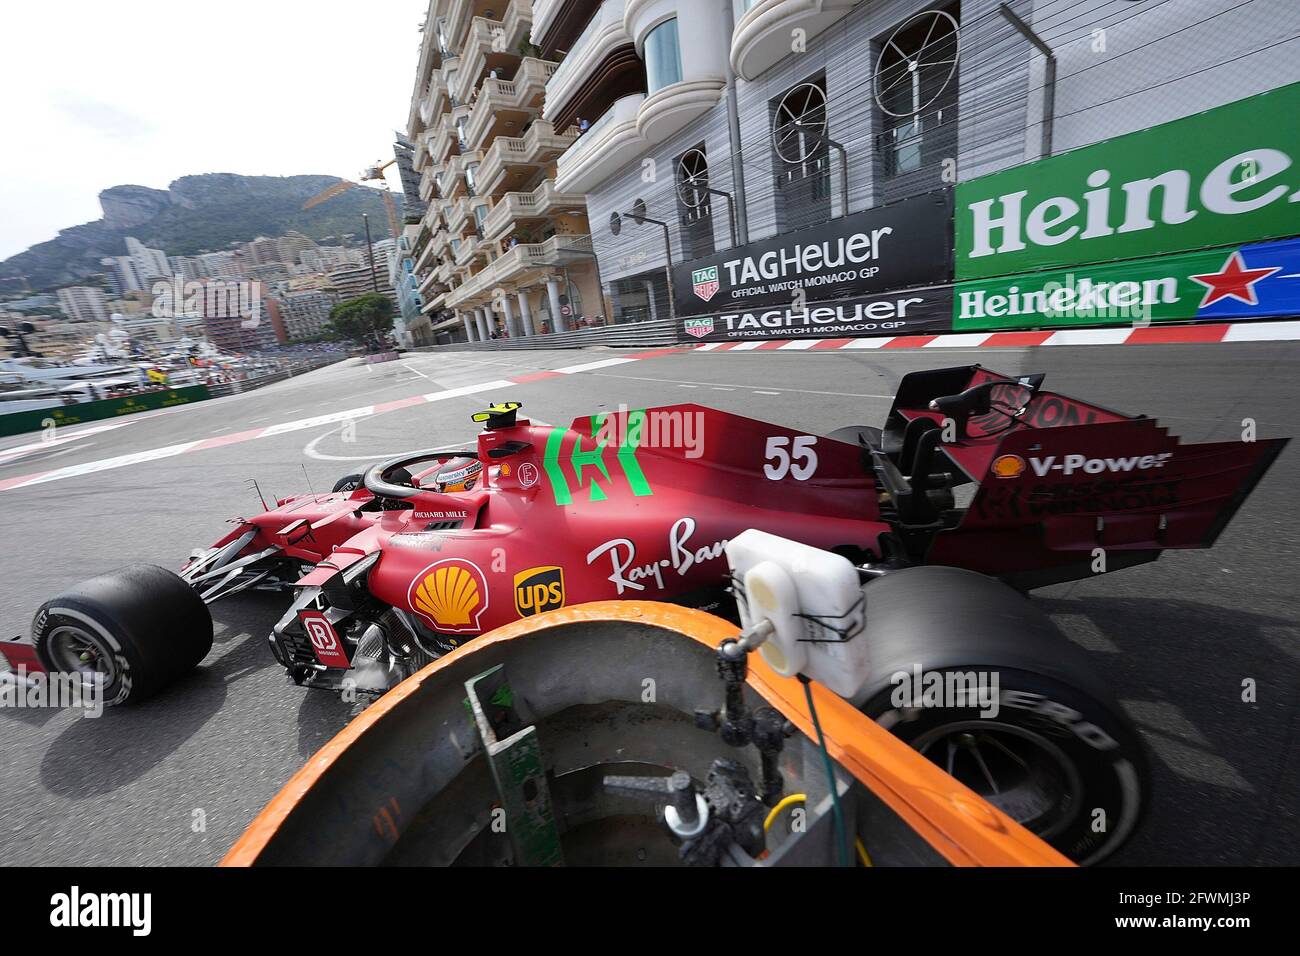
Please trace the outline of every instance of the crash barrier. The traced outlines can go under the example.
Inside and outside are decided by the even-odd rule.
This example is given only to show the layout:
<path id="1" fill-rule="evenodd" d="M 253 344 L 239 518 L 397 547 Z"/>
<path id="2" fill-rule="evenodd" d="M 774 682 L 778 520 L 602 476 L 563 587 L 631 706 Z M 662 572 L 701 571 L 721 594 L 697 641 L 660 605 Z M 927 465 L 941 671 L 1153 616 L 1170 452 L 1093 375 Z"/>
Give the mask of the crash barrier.
<path id="1" fill-rule="evenodd" d="M 282 370 L 264 375 L 226 383 L 215 384 L 208 386 L 212 397 L 223 397 L 250 391 L 337 363 L 351 356 L 333 358 L 323 361 L 294 363 Z"/>
<path id="2" fill-rule="evenodd" d="M 0 415 L 0 436 L 7 436 L 62 426 L 69 426 L 187 404 L 208 399 L 213 396 L 206 385 L 198 385 L 142 393 L 124 397 L 83 402 L 72 405 L 58 406 Z"/>
<path id="3" fill-rule="evenodd" d="M 600 346 L 636 348 L 674 345 L 677 340 L 677 323 L 671 320 L 657 320 L 543 334 L 525 337 L 499 339 L 472 343 L 460 342 L 444 345 L 415 347 L 408 351 L 422 352 L 519 349 L 564 349 Z"/>
<path id="4" fill-rule="evenodd" d="M 375 353 L 366 355 L 366 362 L 369 364 L 374 364 L 387 362 L 395 360 L 399 358 L 399 353 L 395 351 L 387 351 L 389 352 Z"/>

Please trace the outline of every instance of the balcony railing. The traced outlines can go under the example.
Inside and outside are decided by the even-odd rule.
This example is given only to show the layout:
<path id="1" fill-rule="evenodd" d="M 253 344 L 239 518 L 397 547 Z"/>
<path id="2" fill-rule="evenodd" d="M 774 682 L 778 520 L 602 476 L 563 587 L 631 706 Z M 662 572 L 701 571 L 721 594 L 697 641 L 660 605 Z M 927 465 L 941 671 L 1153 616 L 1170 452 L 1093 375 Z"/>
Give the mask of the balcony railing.
<path id="1" fill-rule="evenodd" d="M 577 138 L 577 131 L 575 127 L 563 133 L 557 133 L 549 122 L 538 119 L 533 122 L 523 137 L 496 137 L 484 154 L 478 177 L 482 194 L 489 195 L 495 192 L 507 167 L 537 166 L 550 161 L 563 152 Z"/>
<path id="2" fill-rule="evenodd" d="M 568 194 L 559 192 L 552 181 L 547 180 L 533 192 L 508 192 L 501 197 L 483 222 L 484 235 L 490 239 L 499 238 L 509 232 L 513 223 L 523 220 L 544 218 L 563 210 L 585 210 L 585 196 L 581 194 Z"/>
<path id="3" fill-rule="evenodd" d="M 476 298 L 489 294 L 499 284 L 513 281 L 530 273 L 539 274 L 591 256 L 591 241 L 588 235 L 566 235 L 553 237 L 542 243 L 520 244 L 511 248 L 448 294 L 445 304 L 447 308 L 455 308 Z"/>
<path id="4" fill-rule="evenodd" d="M 645 94 L 635 93 L 620 98 L 580 136 L 569 147 L 558 159 L 556 181 L 562 189 L 584 193 L 627 163 L 628 147 L 638 148 L 642 141 L 636 129 L 637 116 L 641 105 L 646 99 Z"/>
<path id="5" fill-rule="evenodd" d="M 539 113 L 547 82 L 557 68 L 558 64 L 529 57 L 522 60 L 516 76 L 513 80 L 487 79 L 482 84 L 466 125 L 465 139 L 470 149 L 484 148 L 483 138 L 501 112 Z"/>

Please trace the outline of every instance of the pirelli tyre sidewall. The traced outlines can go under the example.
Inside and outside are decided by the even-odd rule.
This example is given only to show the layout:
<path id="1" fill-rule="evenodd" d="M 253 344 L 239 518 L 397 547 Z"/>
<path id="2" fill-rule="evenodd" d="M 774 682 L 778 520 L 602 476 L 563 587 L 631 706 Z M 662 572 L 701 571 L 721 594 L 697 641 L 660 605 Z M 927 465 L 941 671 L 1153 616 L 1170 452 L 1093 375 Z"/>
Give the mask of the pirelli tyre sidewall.
<path id="1" fill-rule="evenodd" d="M 1000 668 L 998 672 L 997 706 L 982 717 L 980 708 L 900 707 L 892 700 L 893 688 L 877 695 L 862 708 L 897 737 L 925 751 L 927 756 L 946 769 L 947 742 L 964 737 L 1000 739 L 1023 760 L 1037 754 L 1039 772 L 1045 771 L 1061 788 L 1061 801 L 1054 812 L 1040 814 L 1043 805 L 1035 799 L 992 793 L 972 765 L 972 758 L 958 750 L 958 778 L 1036 832 L 1076 863 L 1095 864 L 1116 850 L 1130 837 L 1144 810 L 1147 788 L 1147 769 L 1142 747 L 1130 724 L 1087 695 L 1060 682 L 1011 668 Z M 969 674 L 981 669 L 975 665 L 940 668 L 933 672 L 947 680 L 949 674 Z"/>
<path id="2" fill-rule="evenodd" d="M 1085 652 L 1067 639 L 1034 603 L 1000 582 L 968 570 L 925 565 L 889 573 L 865 585 L 867 629 L 871 679 L 853 700 L 872 718 L 946 769 L 952 743 L 955 776 L 1078 863 L 1096 864 L 1119 848 L 1132 834 L 1143 813 L 1149 791 L 1147 764 L 1141 740 Z M 973 701 L 959 688 L 974 686 L 977 693 Z M 927 697 L 926 688 L 944 688 Z"/>
<path id="3" fill-rule="evenodd" d="M 88 580 L 44 603 L 33 617 L 32 638 L 39 661 L 51 673 L 68 672 L 66 646 L 70 639 L 90 646 L 92 654 L 107 658 L 103 703 L 108 706 L 138 702 L 162 690 L 198 665 L 212 648 L 213 624 L 207 608 L 198 595 L 173 572 L 151 565 L 133 565 Z"/>

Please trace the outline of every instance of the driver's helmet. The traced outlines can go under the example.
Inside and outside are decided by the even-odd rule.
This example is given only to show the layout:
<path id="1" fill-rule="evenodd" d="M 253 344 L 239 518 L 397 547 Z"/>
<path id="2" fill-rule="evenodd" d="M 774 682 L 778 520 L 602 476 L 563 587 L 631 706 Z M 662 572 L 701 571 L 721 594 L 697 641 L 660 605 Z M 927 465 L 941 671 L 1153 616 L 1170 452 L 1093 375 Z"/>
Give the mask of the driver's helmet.
<path id="1" fill-rule="evenodd" d="M 439 492 L 463 492 L 472 490 L 478 481 L 483 468 L 482 464 L 477 458 L 457 457 L 448 460 L 435 474 L 431 480 L 432 487 Z"/>

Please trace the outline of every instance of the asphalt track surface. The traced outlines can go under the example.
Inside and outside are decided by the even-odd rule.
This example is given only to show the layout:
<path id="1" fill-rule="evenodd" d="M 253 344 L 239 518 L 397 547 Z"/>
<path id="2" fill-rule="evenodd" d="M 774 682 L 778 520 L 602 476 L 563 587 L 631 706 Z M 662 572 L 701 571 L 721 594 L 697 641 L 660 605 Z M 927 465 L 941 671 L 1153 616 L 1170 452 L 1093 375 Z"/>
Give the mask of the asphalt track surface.
<path id="1" fill-rule="evenodd" d="M 246 480 L 256 476 L 267 497 L 305 490 L 303 464 L 316 491 L 384 456 L 472 439 L 471 413 L 491 399 L 518 398 L 534 418 L 556 424 L 598 410 L 692 401 L 821 433 L 845 424 L 881 424 L 899 378 L 909 370 L 977 362 L 1011 373 L 1046 371 L 1048 386 L 1119 410 L 1156 416 L 1186 441 L 1238 440 L 1243 418 L 1255 418 L 1261 437 L 1300 435 L 1300 343 L 1108 346 L 1025 349 L 679 353 L 530 381 L 501 390 L 401 408 L 358 421 L 352 441 L 333 423 L 0 492 L 0 635 L 24 634 L 39 603 L 81 579 L 133 561 L 174 567 L 224 533 L 226 519 L 259 508 Z M 1169 552 L 1157 563 L 1037 592 L 1035 597 L 1071 639 L 1085 648 L 1145 737 L 1152 759 L 1155 795 L 1138 832 L 1114 862 L 1133 865 L 1300 864 L 1300 616 L 1299 445 L 1286 450 L 1211 551 Z M 333 696 L 287 686 L 264 641 L 285 602 L 279 595 L 251 595 L 213 606 L 217 635 L 212 653 L 193 675 L 150 702 L 87 719 L 67 711 L 0 710 L 0 862 L 11 864 L 209 865 L 216 862 L 286 779 L 356 712 Z M 32 450 L 33 435 L 0 439 L 0 487 L 6 479 L 398 399 L 626 355 L 607 350 L 417 355 L 370 369 L 354 360 L 255 392 L 129 420 L 116 428 Z M 1242 682 L 1257 682 L 1257 702 L 1242 702 Z"/>

